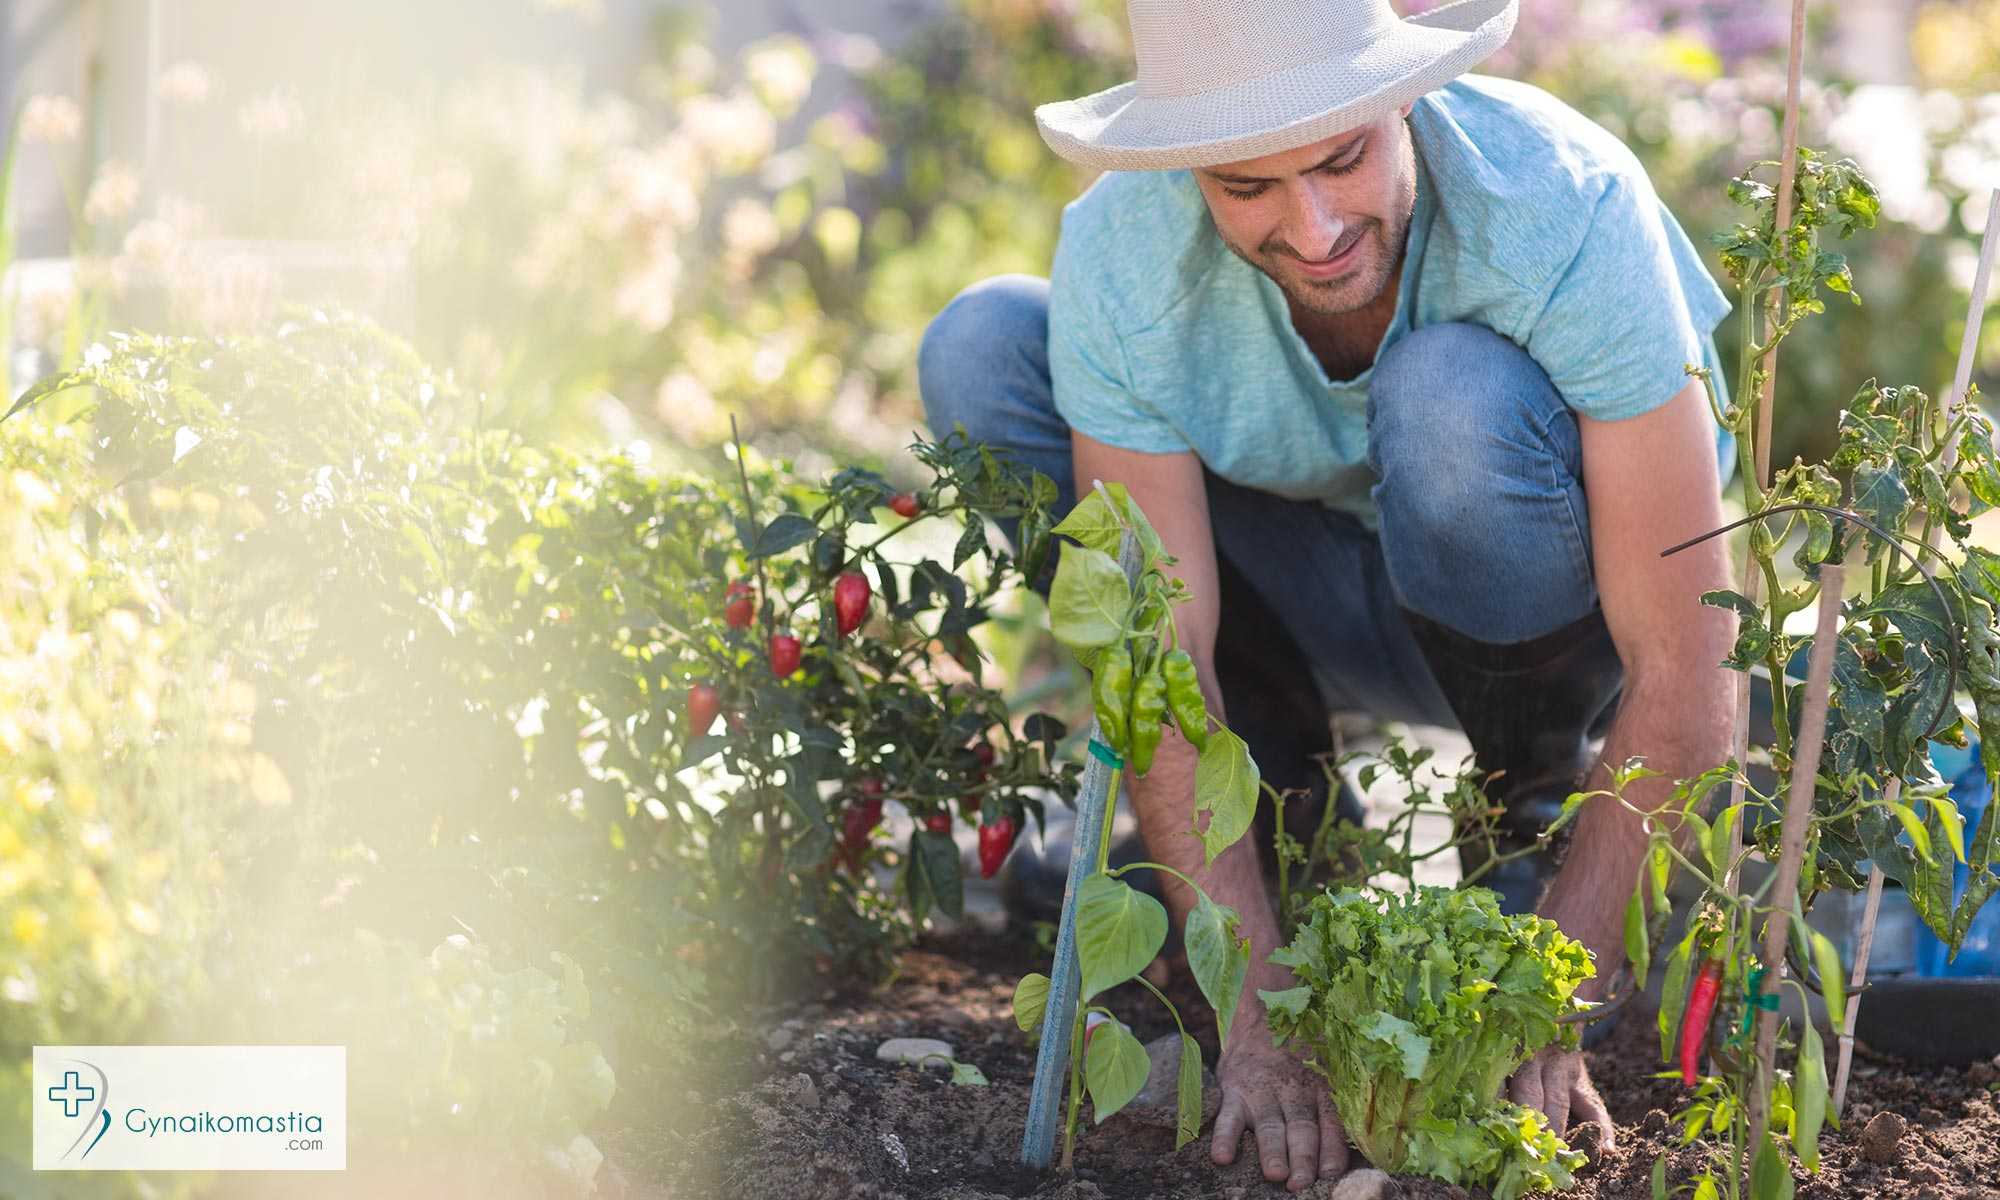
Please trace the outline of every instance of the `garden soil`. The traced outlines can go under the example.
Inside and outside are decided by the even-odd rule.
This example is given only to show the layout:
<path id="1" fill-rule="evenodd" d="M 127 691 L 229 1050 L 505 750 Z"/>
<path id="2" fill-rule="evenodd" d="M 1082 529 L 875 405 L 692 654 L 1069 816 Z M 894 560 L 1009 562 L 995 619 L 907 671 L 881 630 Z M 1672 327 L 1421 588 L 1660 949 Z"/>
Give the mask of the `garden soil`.
<path id="1" fill-rule="evenodd" d="M 1034 1065 L 1033 1047 L 1011 1018 L 1011 991 L 1020 974 L 1045 966 L 1045 952 L 1002 935 L 965 931 L 924 941 L 902 955 L 897 976 L 881 989 L 829 997 L 770 1015 L 756 1034 L 719 1039 L 683 1074 L 671 1108 L 650 1096 L 653 1116 L 604 1130 L 602 1192 L 618 1200 L 797 1197 L 815 1200 L 1273 1200 L 1290 1194 L 1262 1179 L 1248 1135 L 1234 1165 L 1212 1164 L 1207 1135 L 1176 1152 L 1170 1113 L 1121 1114 L 1091 1126 L 1086 1106 L 1072 1174 L 1028 1172 L 1018 1161 Z M 1915 1068 L 1859 1051 L 1844 1127 L 1824 1135 L 1821 1171 L 1797 1177 L 1803 1200 L 1857 1197 L 2000 1200 L 2000 1068 Z M 1589 1060 L 1619 1130 L 1617 1143 L 1586 1167 L 1570 1197 L 1644 1200 L 1655 1158 L 1668 1154 L 1670 1183 L 1684 1184 L 1699 1167 L 1701 1151 L 1680 1148 L 1667 1120 L 1684 1093 L 1677 1080 L 1658 1080 L 1658 1036 L 1649 1014 L 1632 1011 Z M 944 1071 L 878 1062 L 875 1047 L 890 1037 L 942 1038 L 990 1079 L 990 1087 L 953 1086 Z M 1156 999 L 1129 983 L 1106 1000 L 1145 1041 L 1174 1030 Z M 1183 971 L 1167 989 L 1213 1065 L 1216 1050 L 1212 1014 Z M 1400 1176 L 1379 1195 L 1415 1200 L 1463 1200 L 1486 1193 Z M 1334 1186 L 1320 1182 L 1303 1195 L 1334 1200 Z M 1211 1085 L 1207 1104 L 1210 1122 L 1218 1100 Z"/>

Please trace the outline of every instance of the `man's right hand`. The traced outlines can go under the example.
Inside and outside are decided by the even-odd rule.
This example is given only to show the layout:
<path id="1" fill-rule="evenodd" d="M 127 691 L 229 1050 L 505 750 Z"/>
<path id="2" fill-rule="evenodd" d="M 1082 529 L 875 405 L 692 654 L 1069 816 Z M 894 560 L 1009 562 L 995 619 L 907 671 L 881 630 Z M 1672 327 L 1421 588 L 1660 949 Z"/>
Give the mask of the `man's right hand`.
<path id="1" fill-rule="evenodd" d="M 1260 1025 L 1235 1037 L 1218 1064 L 1218 1077 L 1223 1094 L 1212 1143 L 1212 1159 L 1221 1165 L 1234 1162 L 1245 1129 L 1253 1134 L 1265 1180 L 1275 1183 L 1283 1181 L 1289 1191 L 1300 1192 L 1319 1178 L 1335 1179 L 1345 1173 L 1349 1159 L 1348 1141 L 1326 1081 L 1294 1054 L 1272 1044 L 1258 1014 L 1239 1013 L 1238 1019 L 1253 1015 Z"/>

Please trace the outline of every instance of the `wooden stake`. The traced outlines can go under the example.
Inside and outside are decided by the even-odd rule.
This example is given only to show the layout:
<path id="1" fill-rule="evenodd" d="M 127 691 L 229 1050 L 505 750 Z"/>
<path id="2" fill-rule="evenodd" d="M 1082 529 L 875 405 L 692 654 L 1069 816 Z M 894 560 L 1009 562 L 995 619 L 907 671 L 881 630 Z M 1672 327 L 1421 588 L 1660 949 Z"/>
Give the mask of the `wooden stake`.
<path id="1" fill-rule="evenodd" d="M 1955 411 L 1965 403 L 1982 326 L 1996 250 L 2000 245 L 1995 229 L 2000 226 L 2000 188 L 1989 193 L 1989 204 L 1953 383 L 1943 415 L 1948 430 Z M 1858 932 L 1856 956 L 1839 1044 L 1838 1064 L 1832 1095 L 1832 1108 L 1836 1119 L 1842 1114 L 1863 983 L 1874 937 L 1884 879 L 1880 866 L 1871 866 L 1862 923 Z M 1948 476 L 1957 458 L 1957 444 L 1949 441 L 1943 449 L 1942 472 Z M 1899 796 L 1902 779 L 1891 779 L 1884 790 L 1884 801 L 1894 803 Z M 1935 571 L 1931 558 L 1919 559 L 1926 576 Z M 1926 544 L 1934 550 L 1939 530 L 1933 526 Z"/>
<path id="2" fill-rule="evenodd" d="M 1779 182 L 1774 219 L 1774 231 L 1789 228 L 1795 188 L 1805 0 L 1793 0 L 1788 61 L 1787 99 L 1782 126 Z M 1746 482 L 1746 495 L 1761 494 L 1768 486 L 1773 401 L 1777 366 L 1777 346 L 1766 354 L 1762 387 L 1757 395 L 1753 445 L 1754 479 Z M 1740 770 L 1747 764 L 1750 714 L 1750 674 L 1746 671 L 1738 678 L 1736 702 L 1737 726 L 1731 753 Z M 1759 602 L 1763 580 L 1755 557 L 1746 549 L 1739 592 L 1754 606 Z M 1780 322 L 1783 288 L 1775 288 L 1766 303 L 1766 333 Z M 1744 799 L 1741 779 L 1732 782 L 1728 804 L 1733 807 Z M 1722 882 L 1726 892 L 1734 895 L 1737 882 L 1734 868 Z M 1783 695 L 1782 664 L 1779 677 L 1770 681 L 1774 690 Z M 1738 827 L 1738 849 L 1744 829 Z M 1732 863 L 1741 857 L 1732 853 Z"/>

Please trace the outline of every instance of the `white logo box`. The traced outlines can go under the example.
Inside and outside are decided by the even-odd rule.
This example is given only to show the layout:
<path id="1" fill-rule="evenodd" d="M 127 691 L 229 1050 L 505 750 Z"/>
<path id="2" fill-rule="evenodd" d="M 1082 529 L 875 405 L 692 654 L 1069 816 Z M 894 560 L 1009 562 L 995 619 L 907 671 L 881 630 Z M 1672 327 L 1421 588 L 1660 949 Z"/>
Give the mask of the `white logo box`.
<path id="1" fill-rule="evenodd" d="M 345 1046 L 187 1045 L 37 1046 L 33 1049 L 33 1169 L 38 1170 L 344 1170 L 346 1165 L 346 1050 Z"/>

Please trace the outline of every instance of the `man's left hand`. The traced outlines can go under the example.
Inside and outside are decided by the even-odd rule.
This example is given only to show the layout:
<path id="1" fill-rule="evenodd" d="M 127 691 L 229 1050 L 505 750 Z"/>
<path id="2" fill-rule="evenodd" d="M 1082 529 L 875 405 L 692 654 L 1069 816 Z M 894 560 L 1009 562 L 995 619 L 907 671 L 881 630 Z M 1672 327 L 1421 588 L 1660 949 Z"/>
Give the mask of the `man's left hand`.
<path id="1" fill-rule="evenodd" d="M 1609 1150 L 1615 1141 L 1615 1128 L 1602 1099 L 1590 1078 L 1582 1051 L 1550 1046 L 1543 1049 L 1516 1071 L 1508 1084 L 1508 1096 L 1515 1102 L 1544 1113 L 1552 1130 L 1559 1136 L 1566 1136 L 1572 1119 L 1598 1125 L 1600 1150 Z"/>

